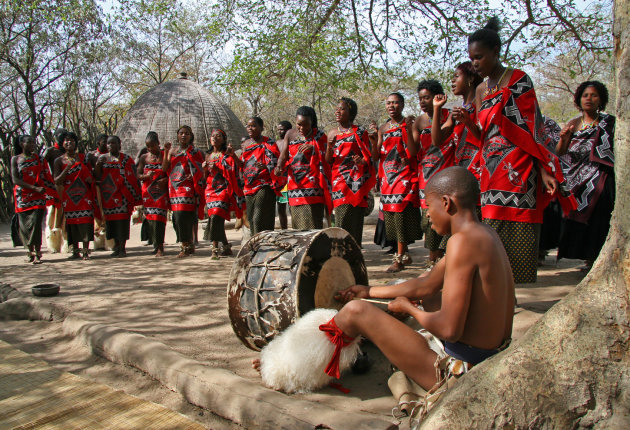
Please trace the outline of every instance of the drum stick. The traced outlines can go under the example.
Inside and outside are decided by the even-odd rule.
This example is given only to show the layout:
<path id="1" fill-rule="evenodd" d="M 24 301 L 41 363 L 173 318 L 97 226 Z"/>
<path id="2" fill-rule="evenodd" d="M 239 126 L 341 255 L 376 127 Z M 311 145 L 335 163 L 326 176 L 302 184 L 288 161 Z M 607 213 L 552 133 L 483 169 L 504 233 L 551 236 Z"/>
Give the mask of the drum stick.
<path id="1" fill-rule="evenodd" d="M 393 300 L 391 299 L 380 299 L 360 298 L 356 298 L 353 300 L 359 300 L 368 302 L 385 311 L 389 310 L 388 309 L 388 304 Z"/>

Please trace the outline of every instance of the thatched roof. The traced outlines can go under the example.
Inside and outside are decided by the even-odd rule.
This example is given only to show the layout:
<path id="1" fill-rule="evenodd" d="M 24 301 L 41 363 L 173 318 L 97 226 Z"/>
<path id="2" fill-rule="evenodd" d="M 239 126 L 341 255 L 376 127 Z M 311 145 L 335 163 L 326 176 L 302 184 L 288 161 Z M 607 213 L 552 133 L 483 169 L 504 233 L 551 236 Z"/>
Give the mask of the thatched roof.
<path id="1" fill-rule="evenodd" d="M 241 137 L 247 136 L 246 130 L 231 109 L 216 96 L 197 83 L 187 79 L 186 74 L 182 73 L 179 78 L 161 83 L 143 94 L 129 111 L 118 128 L 117 135 L 121 138 L 123 150 L 134 157 L 138 150 L 144 147 L 146 135 L 150 130 L 158 133 L 161 143 L 169 141 L 175 143 L 177 129 L 182 125 L 188 125 L 193 129 L 195 146 L 201 148 L 209 148 L 210 135 L 213 128 L 220 128 L 225 131 L 228 137 L 228 141 L 236 149 L 240 148 Z"/>

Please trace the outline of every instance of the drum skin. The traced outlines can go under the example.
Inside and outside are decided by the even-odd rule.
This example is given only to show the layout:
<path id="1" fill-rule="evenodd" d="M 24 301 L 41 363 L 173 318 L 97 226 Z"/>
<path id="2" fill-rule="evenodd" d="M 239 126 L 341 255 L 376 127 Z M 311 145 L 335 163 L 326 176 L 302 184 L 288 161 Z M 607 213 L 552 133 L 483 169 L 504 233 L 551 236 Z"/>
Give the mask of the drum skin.
<path id="1" fill-rule="evenodd" d="M 351 279 L 354 284 L 368 285 L 367 271 L 360 248 L 348 232 L 340 228 L 333 227 L 321 230 L 297 231 L 293 230 L 265 231 L 254 236 L 240 249 L 232 268 L 227 288 L 228 310 L 234 332 L 247 347 L 258 351 L 302 315 L 315 308 L 315 293 L 317 288 L 333 288 L 329 291 L 318 291 L 319 298 L 324 294 L 332 295 L 339 289 L 350 285 L 318 286 L 318 280 L 322 267 L 328 262 L 341 262 L 339 270 L 348 271 L 338 279 Z M 328 278 L 332 274 L 329 270 L 336 264 L 328 264 Z"/>

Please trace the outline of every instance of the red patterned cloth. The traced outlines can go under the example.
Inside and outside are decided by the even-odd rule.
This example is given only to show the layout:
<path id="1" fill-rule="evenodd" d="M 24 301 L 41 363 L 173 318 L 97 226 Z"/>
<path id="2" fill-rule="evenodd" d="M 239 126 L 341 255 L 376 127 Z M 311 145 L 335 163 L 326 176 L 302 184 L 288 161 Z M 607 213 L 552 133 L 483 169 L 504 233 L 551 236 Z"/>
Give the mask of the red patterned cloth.
<path id="1" fill-rule="evenodd" d="M 208 173 L 205 194 L 205 201 L 208 218 L 213 215 L 217 215 L 229 221 L 231 218 L 230 212 L 234 211 L 237 218 L 241 218 L 243 214 L 243 209 L 245 204 L 243 191 L 239 186 L 237 176 L 238 178 L 237 166 L 232 156 L 228 156 L 221 154 L 214 162 L 213 166 L 206 167 Z"/>
<path id="2" fill-rule="evenodd" d="M 120 153 L 118 157 L 114 157 L 110 155 L 105 155 L 105 160 L 102 166 L 102 174 L 100 186 L 103 210 L 106 221 L 122 220 L 126 220 L 130 218 L 135 206 L 141 203 L 142 199 L 142 192 L 135 171 L 135 165 L 133 159 L 126 154 Z"/>
<path id="3" fill-rule="evenodd" d="M 338 379 L 340 376 L 340 371 L 339 366 L 341 349 L 349 344 L 355 339 L 341 332 L 336 323 L 333 317 L 328 323 L 319 325 L 319 330 L 324 332 L 331 342 L 335 345 L 335 349 L 330 361 L 324 371 L 328 375 Z"/>
<path id="4" fill-rule="evenodd" d="M 243 191 L 245 195 L 253 195 L 264 186 L 268 186 L 279 196 L 286 180 L 275 175 L 274 170 L 277 164 L 280 153 L 275 141 L 263 135 L 263 140 L 261 143 L 253 142 L 243 149 L 241 160 L 243 164 L 242 169 L 242 173 L 244 181 Z M 259 167 L 255 164 L 261 164 L 265 167 Z"/>
<path id="5" fill-rule="evenodd" d="M 564 180 L 557 157 L 547 149 L 545 143 L 548 138 L 544 130 L 544 122 L 539 109 L 532 81 L 527 74 L 520 70 L 515 69 L 507 86 L 483 99 L 478 115 L 478 119 L 482 129 L 481 187 L 482 214 L 483 218 L 531 223 L 542 223 L 543 212 L 552 197 L 544 189 L 537 167 L 537 164 L 557 179 L 560 185 L 559 200 L 565 211 L 576 207 L 575 199 L 564 190 Z"/>
<path id="6" fill-rule="evenodd" d="M 291 206 L 323 203 L 331 214 L 332 204 L 330 178 L 330 169 L 325 160 L 325 153 L 327 142 L 327 135 L 313 127 L 312 137 L 306 139 L 300 136 L 288 144 L 289 155 L 288 172 L 288 199 Z M 302 153 L 298 151 L 299 147 L 305 143 L 312 145 L 313 149 Z"/>
<path id="7" fill-rule="evenodd" d="M 181 151 L 171 157 L 169 169 L 167 173 L 169 177 L 169 196 L 171 209 L 174 211 L 197 211 L 198 219 L 203 219 L 205 212 L 205 203 L 204 199 L 205 187 L 205 183 L 202 166 L 204 159 L 203 153 L 198 149 L 190 145 L 185 151 Z"/>
<path id="8" fill-rule="evenodd" d="M 420 203 L 422 208 L 427 208 L 424 192 L 427 183 L 432 176 L 443 169 L 454 165 L 455 153 L 455 143 L 452 135 L 446 138 L 442 144 L 438 147 L 432 144 L 431 131 L 431 125 L 420 132 L 420 142 L 421 148 L 418 153 L 419 167 L 418 165 L 419 175 L 419 187 Z M 448 109 L 441 109 L 440 126 L 447 120 L 450 113 Z"/>
<path id="9" fill-rule="evenodd" d="M 14 184 L 14 198 L 15 210 L 17 213 L 24 212 L 36 209 L 43 209 L 47 206 L 53 205 L 58 206 L 58 203 L 54 200 L 59 198 L 51 175 L 43 160 L 35 153 L 32 158 L 18 157 L 17 162 L 17 168 L 20 178 L 26 183 L 30 185 L 39 186 L 44 188 L 44 192 L 40 193 Z"/>
<path id="10" fill-rule="evenodd" d="M 457 122 L 454 127 L 453 134 L 453 141 L 456 147 L 455 151 L 454 164 L 455 165 L 467 168 L 479 181 L 481 173 L 481 141 L 461 122 Z M 476 113 L 476 108 L 473 103 L 467 110 L 473 123 L 477 124 Z"/>
<path id="11" fill-rule="evenodd" d="M 95 187 L 91 170 L 91 166 L 86 165 L 84 154 L 78 154 L 78 158 L 73 162 L 67 174 L 63 184 L 63 191 L 62 202 L 64 215 L 66 219 L 66 224 L 80 224 L 93 223 L 96 210 L 99 215 Z M 67 159 L 63 156 L 61 170 L 63 171 L 68 164 Z"/>
<path id="12" fill-rule="evenodd" d="M 368 133 L 364 128 L 353 125 L 351 130 L 337 134 L 333 143 L 334 151 L 333 162 L 331 167 L 332 177 L 332 196 L 334 208 L 346 204 L 358 207 L 367 207 L 366 197 L 376 182 L 375 170 L 372 164 Z M 355 164 L 352 157 L 356 155 L 361 156 L 367 164 Z"/>
<path id="13" fill-rule="evenodd" d="M 147 162 L 144 166 L 143 175 L 150 175 L 150 177 L 142 181 L 142 200 L 146 219 L 153 221 L 167 222 L 167 212 L 169 208 L 169 204 L 167 182 L 160 186 L 160 181 L 168 177 L 162 170 L 162 161 L 156 162 Z"/>
<path id="14" fill-rule="evenodd" d="M 410 202 L 415 208 L 420 206 L 419 198 L 417 157 L 410 157 L 408 146 L 407 126 L 405 122 L 384 132 L 382 145 L 380 151 L 379 177 L 381 178 L 381 202 L 383 211 L 392 212 L 402 212 Z"/>

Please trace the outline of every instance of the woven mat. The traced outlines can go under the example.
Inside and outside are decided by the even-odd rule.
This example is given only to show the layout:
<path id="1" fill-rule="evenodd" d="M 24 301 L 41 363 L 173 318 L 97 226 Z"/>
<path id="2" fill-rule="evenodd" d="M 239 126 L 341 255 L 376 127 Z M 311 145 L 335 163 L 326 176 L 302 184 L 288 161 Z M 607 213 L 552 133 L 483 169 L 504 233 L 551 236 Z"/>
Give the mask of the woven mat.
<path id="1" fill-rule="evenodd" d="M 69 373 L 52 368 L 46 362 L 36 359 L 0 340 L 0 429 L 176 429 L 203 429 L 204 427 L 167 408 L 135 397 Z"/>

